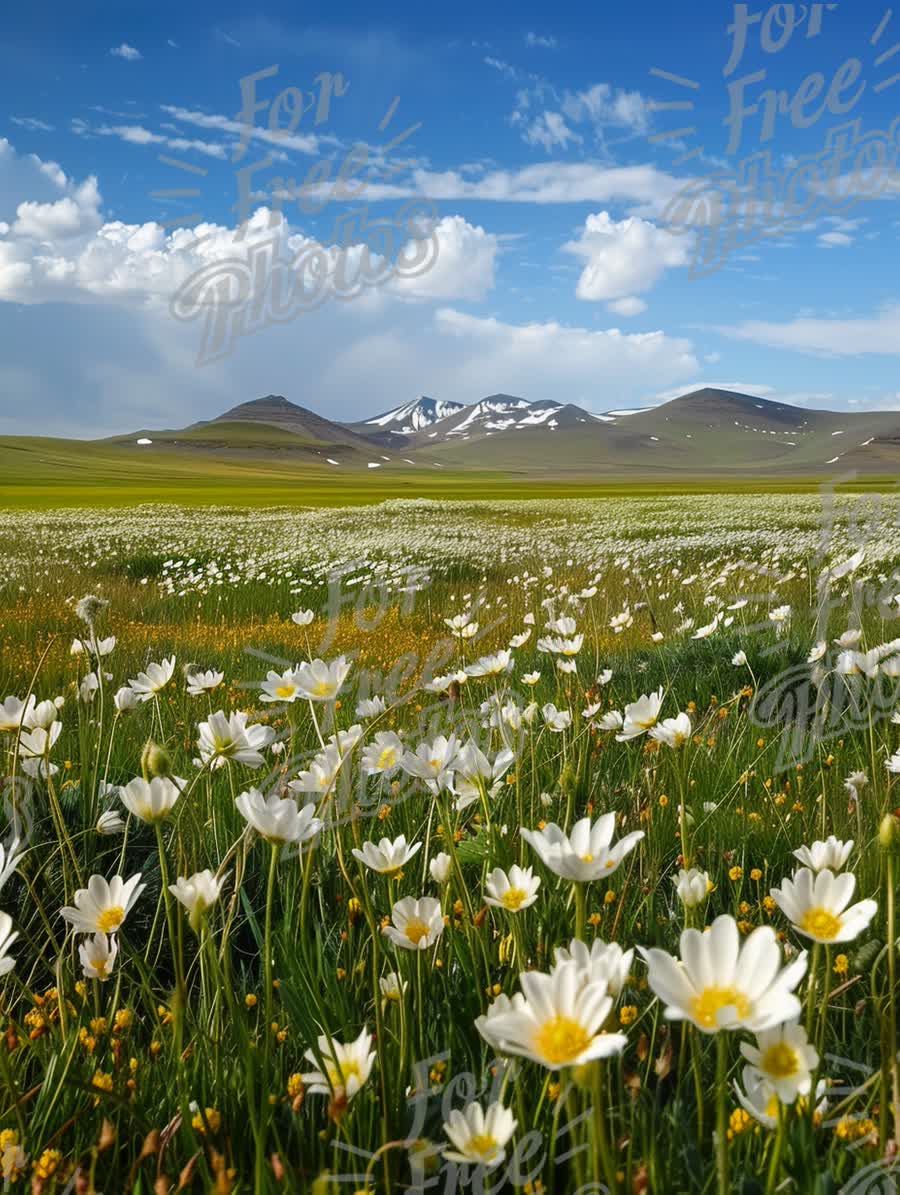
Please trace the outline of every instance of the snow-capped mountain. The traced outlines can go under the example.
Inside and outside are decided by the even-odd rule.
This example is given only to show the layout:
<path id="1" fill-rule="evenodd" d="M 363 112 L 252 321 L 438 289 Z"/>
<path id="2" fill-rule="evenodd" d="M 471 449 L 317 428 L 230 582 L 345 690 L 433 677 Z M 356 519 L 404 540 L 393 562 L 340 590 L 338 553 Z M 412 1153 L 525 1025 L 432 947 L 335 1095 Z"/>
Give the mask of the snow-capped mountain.
<path id="1" fill-rule="evenodd" d="M 594 422 L 593 417 L 579 408 L 546 400 L 530 402 L 520 398 L 503 394 L 495 394 L 463 408 L 453 415 L 438 422 L 416 438 L 419 443 L 450 442 L 526 429 L 543 428 L 552 431 L 575 422 Z"/>
<path id="2" fill-rule="evenodd" d="M 406 435 L 411 435 L 465 409 L 463 404 L 451 401 L 438 400 L 423 395 L 406 404 L 392 409 L 371 419 L 365 420 L 361 426 Z"/>

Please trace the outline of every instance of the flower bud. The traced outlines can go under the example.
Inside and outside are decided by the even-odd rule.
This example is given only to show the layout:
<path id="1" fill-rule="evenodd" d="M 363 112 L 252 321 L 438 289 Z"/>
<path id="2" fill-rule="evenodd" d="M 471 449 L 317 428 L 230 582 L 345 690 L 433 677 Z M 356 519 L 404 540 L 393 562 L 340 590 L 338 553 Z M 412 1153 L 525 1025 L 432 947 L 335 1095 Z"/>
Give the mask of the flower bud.
<path id="1" fill-rule="evenodd" d="M 142 770 L 148 779 L 158 776 L 168 776 L 171 772 L 171 759 L 166 749 L 152 740 L 148 740 L 142 752 L 141 763 Z"/>
<path id="2" fill-rule="evenodd" d="M 894 814 L 888 813 L 882 820 L 879 830 L 879 843 L 884 851 L 895 851 L 900 844 L 900 820 Z"/>

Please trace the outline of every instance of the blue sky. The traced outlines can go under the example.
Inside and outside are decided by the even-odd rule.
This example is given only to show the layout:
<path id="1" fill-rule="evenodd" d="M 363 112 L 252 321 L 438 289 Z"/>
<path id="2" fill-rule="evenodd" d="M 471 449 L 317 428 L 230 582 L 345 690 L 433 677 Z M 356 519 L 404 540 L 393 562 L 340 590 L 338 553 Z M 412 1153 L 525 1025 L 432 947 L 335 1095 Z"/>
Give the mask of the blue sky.
<path id="1" fill-rule="evenodd" d="M 142 427 L 177 426 L 264 393 L 278 392 L 337 419 L 355 419 L 425 394 L 469 402 L 496 391 L 576 402 L 596 411 L 652 403 L 702 384 L 729 385 L 811 406 L 900 408 L 894 365 L 900 346 L 894 122 L 900 95 L 900 18 L 877 4 L 789 6 L 654 3 L 629 5 L 454 5 L 452 10 L 395 2 L 388 17 L 356 2 L 332 6 L 97 3 L 10 12 L 0 64 L 0 431 L 95 436 Z M 311 259 L 328 262 L 320 303 L 279 306 L 272 293 Z M 399 261 L 403 212 L 412 203 L 427 203 L 431 223 L 417 228 L 426 269 L 409 277 Z M 755 161 L 776 198 L 756 225 L 736 217 L 765 192 L 746 178 Z M 381 256 L 378 282 L 347 298 L 365 243 Z M 698 270 L 700 247 L 723 243 L 740 228 L 744 236 Z M 219 339 L 203 333 L 214 300 L 227 292 L 231 306 L 217 308 Z M 363 223 L 394 227 L 391 248 L 377 231 L 362 233 Z M 788 221 L 782 199 L 792 186 L 799 205 Z M 280 256 L 281 270 L 259 271 L 266 252 Z M 254 96 L 258 111 L 242 113 L 242 96 Z"/>

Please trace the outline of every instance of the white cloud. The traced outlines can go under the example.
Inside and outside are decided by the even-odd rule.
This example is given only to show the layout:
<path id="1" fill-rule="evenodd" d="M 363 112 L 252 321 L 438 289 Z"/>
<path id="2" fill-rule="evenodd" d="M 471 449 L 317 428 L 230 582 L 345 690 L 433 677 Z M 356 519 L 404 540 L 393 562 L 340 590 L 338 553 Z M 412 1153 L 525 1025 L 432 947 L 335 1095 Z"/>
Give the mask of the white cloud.
<path id="1" fill-rule="evenodd" d="M 523 139 L 529 144 L 542 146 L 549 154 L 556 146 L 565 150 L 568 143 L 581 143 L 581 136 L 568 127 L 562 115 L 558 112 L 546 111 L 529 124 L 523 134 Z"/>
<path id="2" fill-rule="evenodd" d="M 139 50 L 125 42 L 116 47 L 111 49 L 110 54 L 128 61 L 136 61 L 141 59 L 142 55 Z"/>
<path id="3" fill-rule="evenodd" d="M 102 219 L 100 193 L 94 177 L 80 184 L 50 173 L 65 194 L 48 202 L 26 200 L 14 205 L 14 217 L 0 242 L 0 299 L 19 302 L 128 300 L 164 306 L 190 277 L 219 263 L 246 263 L 254 248 L 277 242 L 277 251 L 288 264 L 303 253 L 323 252 L 334 265 L 340 252 L 306 235 L 278 213 L 262 207 L 248 220 L 246 237 L 237 238 L 235 229 L 211 222 L 167 232 L 153 220 L 140 225 Z M 432 235 L 435 249 L 426 256 L 431 265 L 418 276 L 395 278 L 382 290 L 404 300 L 478 300 L 493 289 L 499 238 L 459 216 L 447 216 L 436 222 Z M 365 249 L 362 243 L 347 247 L 348 260 L 355 269 Z M 395 261 L 402 245 L 386 250 L 373 241 L 372 253 L 386 252 Z M 36 158 L 32 165 L 45 166 Z"/>
<path id="4" fill-rule="evenodd" d="M 619 222 L 613 220 L 607 211 L 589 215 L 577 241 L 567 242 L 562 249 L 586 263 L 579 279 L 576 291 L 578 298 L 589 301 L 605 301 L 635 296 L 652 288 L 667 268 L 685 266 L 689 259 L 689 247 L 684 239 L 638 217 L 631 217 Z"/>
<path id="5" fill-rule="evenodd" d="M 583 91 L 566 93 L 562 106 L 566 115 L 575 122 L 589 121 L 599 128 L 611 126 L 623 128 L 635 133 L 645 133 L 649 124 L 647 101 L 639 92 L 613 88 L 609 83 L 598 83 Z"/>
<path id="6" fill-rule="evenodd" d="M 438 248 L 434 264 L 418 277 L 393 281 L 390 289 L 399 295 L 433 299 L 462 299 L 475 300 L 484 298 L 494 286 L 496 258 L 499 246 L 497 236 L 487 233 L 481 226 L 473 226 L 458 215 L 438 220 L 434 230 Z"/>
<path id="7" fill-rule="evenodd" d="M 858 356 L 876 354 L 897 356 L 900 352 L 900 304 L 892 303 L 884 306 L 874 315 L 866 317 L 835 318 L 799 317 L 785 323 L 761 321 L 746 321 L 740 324 L 716 327 L 716 331 L 732 339 L 822 356 Z"/>
<path id="8" fill-rule="evenodd" d="M 239 138 L 247 138 L 277 147 L 282 150 L 294 150 L 304 154 L 313 155 L 318 154 L 321 142 L 320 138 L 312 134 L 272 130 L 263 124 L 251 126 L 231 117 L 188 109 L 174 105 L 162 104 L 161 110 L 178 122 L 205 129 L 217 130 L 234 135 Z"/>
<path id="9" fill-rule="evenodd" d="M 557 38 L 552 35 L 541 35 L 529 30 L 526 36 L 525 43 L 529 48 L 538 48 L 553 49 L 557 48 L 558 44 Z"/>
<path id="10" fill-rule="evenodd" d="M 626 318 L 634 317 L 643 313 L 647 308 L 647 304 L 639 298 L 632 296 L 628 296 L 612 301 L 607 304 L 607 309 L 611 312 Z"/>
<path id="11" fill-rule="evenodd" d="M 828 249 L 844 247 L 850 247 L 854 242 L 854 238 L 846 233 L 837 231 L 830 231 L 825 233 L 819 234 L 818 241 L 819 246 Z"/>
<path id="12" fill-rule="evenodd" d="M 24 117 L 14 117 L 10 118 L 11 122 L 30 131 L 43 132 L 48 132 L 53 131 L 54 126 L 44 121 L 37 118 L 28 116 Z"/>
<path id="13" fill-rule="evenodd" d="M 438 257 L 433 269 L 416 279 L 382 285 L 350 303 L 331 299 L 318 308 L 237 338 L 230 357 L 196 369 L 202 338 L 200 323 L 172 318 L 169 302 L 180 286 L 202 269 L 240 273 L 243 252 L 266 241 L 271 212 L 256 212 L 243 242 L 235 243 L 233 229 L 213 224 L 168 232 L 155 223 L 129 224 L 104 217 L 95 180 L 72 181 L 56 164 L 18 155 L 3 141 L 0 146 L 0 299 L 15 303 L 16 336 L 7 338 L 3 367 L 33 399 L 4 422 L 4 431 L 35 431 L 34 410 L 42 411 L 43 430 L 85 435 L 177 424 L 219 413 L 224 407 L 263 391 L 279 392 L 303 401 L 297 377 L 316 378 L 316 408 L 338 419 L 394 405 L 401 394 L 423 391 L 470 401 L 497 389 L 587 404 L 619 405 L 698 372 L 691 341 L 656 331 L 630 335 L 615 328 L 587 329 L 551 321 L 518 324 L 459 311 L 453 302 L 483 299 L 493 288 L 501 237 L 452 214 L 437 223 Z M 323 248 L 300 231 L 278 223 L 292 252 Z M 54 354 L 35 352 L 36 345 L 54 344 Z M 11 177 L 18 182 L 15 196 L 5 187 Z"/>
<path id="14" fill-rule="evenodd" d="M 224 145 L 200 140 L 178 137 L 155 133 L 139 125 L 121 125 L 113 126 L 105 125 L 90 129 L 85 125 L 78 128 L 76 132 L 83 133 L 89 131 L 96 135 L 116 138 L 127 143 L 140 146 L 164 146 L 176 152 L 185 152 L 194 151 L 222 161 L 229 155 Z"/>
<path id="15" fill-rule="evenodd" d="M 370 201 L 418 196 L 447 201 L 474 200 L 533 204 L 612 203 L 639 205 L 644 212 L 662 211 L 666 205 L 684 186 L 684 182 L 647 164 L 633 166 L 609 167 L 587 162 L 546 161 L 514 170 L 488 170 L 478 178 L 467 178 L 458 170 L 439 172 L 416 167 L 404 183 L 367 183 L 366 196 Z"/>

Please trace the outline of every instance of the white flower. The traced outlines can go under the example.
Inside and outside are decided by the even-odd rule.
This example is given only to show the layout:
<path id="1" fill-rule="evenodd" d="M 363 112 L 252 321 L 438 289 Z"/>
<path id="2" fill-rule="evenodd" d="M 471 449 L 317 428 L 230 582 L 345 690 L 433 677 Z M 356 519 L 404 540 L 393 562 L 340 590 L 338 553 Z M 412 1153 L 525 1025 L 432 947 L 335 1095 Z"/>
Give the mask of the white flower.
<path id="1" fill-rule="evenodd" d="M 746 1060 L 772 1087 L 781 1103 L 793 1104 L 800 1095 L 807 1096 L 811 1088 L 811 1073 L 818 1067 L 819 1057 L 814 1047 L 809 1044 L 804 1028 L 794 1021 L 758 1033 L 756 1047 L 742 1042 L 739 1049 Z"/>
<path id="2" fill-rule="evenodd" d="M 674 749 L 682 747 L 690 738 L 692 730 L 691 720 L 687 713 L 681 712 L 674 718 L 666 719 L 650 728 L 649 734 L 651 738 Z"/>
<path id="3" fill-rule="evenodd" d="M 480 678 L 501 675 L 510 671 L 512 667 L 512 659 L 510 651 L 504 649 L 492 655 L 482 657 L 464 670 L 470 678 Z"/>
<path id="4" fill-rule="evenodd" d="M 13 970 L 15 966 L 15 960 L 7 953 L 19 934 L 12 929 L 12 920 L 8 914 L 0 911 L 0 977 L 4 976 Z"/>
<path id="5" fill-rule="evenodd" d="M 834 872 L 838 872 L 846 862 L 854 845 L 853 840 L 844 842 L 831 835 L 824 841 L 814 841 L 811 847 L 802 846 L 794 851 L 793 855 L 805 866 L 816 872 L 827 868 Z"/>
<path id="6" fill-rule="evenodd" d="M 24 712 L 22 724 L 25 728 L 32 729 L 41 728 L 49 731 L 55 722 L 58 711 L 64 703 L 64 699 L 58 697 L 55 701 L 45 700 L 36 704 L 32 698 Z"/>
<path id="7" fill-rule="evenodd" d="M 482 789 L 491 796 L 495 796 L 499 790 L 501 781 L 516 757 L 509 748 L 499 751 L 492 762 L 471 739 L 460 750 L 457 757 L 453 783 L 453 788 L 457 795 L 456 807 L 460 812 L 479 799 Z"/>
<path id="8" fill-rule="evenodd" d="M 524 1056 L 551 1070 L 577 1066 L 621 1052 L 627 1042 L 624 1035 L 604 1032 L 603 1027 L 612 1009 L 612 1002 L 604 981 L 585 983 L 579 964 L 574 961 L 562 963 L 549 974 L 531 971 L 520 974 L 522 995 L 510 1001 L 505 999 L 500 1009 L 475 1022 L 484 1039 L 504 1053 Z"/>
<path id="9" fill-rule="evenodd" d="M 248 713 L 238 712 L 226 716 L 222 710 L 209 716 L 208 721 L 198 724 L 199 736 L 198 747 L 202 762 L 215 770 L 230 762 L 240 763 L 252 768 L 259 767 L 265 762 L 260 751 L 274 740 L 275 732 L 272 728 L 256 724 L 247 726 Z"/>
<path id="10" fill-rule="evenodd" d="M 706 933 L 690 928 L 682 932 L 680 942 L 681 960 L 659 949 L 640 950 L 648 965 L 650 987 L 666 1006 L 665 1017 L 671 1020 L 688 1020 L 704 1033 L 711 1034 L 723 1029 L 745 1029 L 759 1031 L 796 1018 L 801 1012 L 800 1001 L 793 993 L 806 971 L 807 957 L 805 952 L 779 971 L 782 958 L 774 930 L 766 925 L 753 931 L 741 945 L 737 922 L 727 914 L 716 919 Z"/>
<path id="11" fill-rule="evenodd" d="M 291 618 L 293 622 L 299 626 L 306 626 L 311 624 L 315 617 L 314 611 L 308 609 L 292 613 Z"/>
<path id="12" fill-rule="evenodd" d="M 732 665 L 738 667 L 746 665 L 748 663 L 748 659 L 744 650 L 740 650 L 734 654 L 731 661 Z"/>
<path id="13" fill-rule="evenodd" d="M 588 817 L 576 822 L 569 836 L 555 823 L 550 823 L 539 831 L 523 829 L 520 834 L 533 848 L 546 866 L 557 875 L 572 881 L 587 882 L 612 875 L 623 859 L 645 835 L 643 831 L 633 831 L 611 846 L 615 825 L 615 814 L 607 813 L 599 817 L 592 825 Z"/>
<path id="14" fill-rule="evenodd" d="M 99 640 L 82 641 L 76 637 L 73 641 L 70 650 L 70 655 L 79 655 L 87 652 L 101 658 L 109 655 L 114 650 L 116 643 L 116 638 L 112 636 Z"/>
<path id="15" fill-rule="evenodd" d="M 148 665 L 145 671 L 139 673 L 137 677 L 129 680 L 130 685 L 140 701 L 148 701 L 157 695 L 171 680 L 174 673 L 175 663 L 175 655 L 163 659 L 162 663 L 152 663 Z"/>
<path id="16" fill-rule="evenodd" d="M 568 947 L 557 947 L 554 953 L 555 966 L 572 960 L 578 965 L 585 982 L 604 982 L 610 995 L 615 998 L 619 996 L 628 980 L 634 956 L 634 950 L 623 951 L 617 943 L 607 943 L 596 937 L 589 947 L 582 941 L 573 938 Z"/>
<path id="17" fill-rule="evenodd" d="M 691 909 L 697 907 L 706 900 L 710 889 L 710 883 L 708 873 L 695 868 L 689 870 L 681 869 L 675 879 L 677 895 L 686 908 Z"/>
<path id="18" fill-rule="evenodd" d="M 827 868 L 815 874 L 805 867 L 799 869 L 791 879 L 784 879 L 781 888 L 773 888 L 770 894 L 800 934 L 820 943 L 844 942 L 854 940 L 868 925 L 877 912 L 877 901 L 867 899 L 848 907 L 856 885 L 855 876 L 851 873 L 836 875 Z"/>
<path id="19" fill-rule="evenodd" d="M 511 1112 L 498 1101 L 490 1104 L 485 1113 L 479 1103 L 470 1104 L 462 1112 L 457 1109 L 451 1111 L 443 1126 L 444 1133 L 454 1148 L 443 1148 L 444 1156 L 451 1161 L 493 1169 L 505 1160 L 505 1148 L 515 1132 L 517 1123 Z"/>
<path id="20" fill-rule="evenodd" d="M 451 856 L 445 852 L 441 852 L 429 861 L 429 872 L 433 881 L 439 885 L 443 885 L 447 883 L 450 877 L 452 861 Z"/>
<path id="21" fill-rule="evenodd" d="M 511 649 L 518 649 L 525 645 L 531 637 L 532 632 L 530 628 L 525 631 L 512 637 L 509 645 Z"/>
<path id="22" fill-rule="evenodd" d="M 115 693 L 113 699 L 116 710 L 121 713 L 127 713 L 137 708 L 139 704 L 138 696 L 130 686 L 122 686 Z"/>
<path id="23" fill-rule="evenodd" d="M 844 787 L 854 796 L 858 796 L 860 790 L 868 784 L 868 777 L 866 773 L 862 771 L 855 771 L 850 774 L 844 782 Z"/>
<path id="24" fill-rule="evenodd" d="M 603 716 L 597 723 L 598 728 L 605 731 L 612 731 L 621 729 L 624 723 L 623 715 L 620 711 L 612 710 Z"/>
<path id="25" fill-rule="evenodd" d="M 395 945 L 407 950 L 425 950 L 436 942 L 443 932 L 444 924 L 440 902 L 434 898 L 424 897 L 418 900 L 407 896 L 394 904 L 391 914 L 393 924 L 385 926 L 382 931 Z"/>
<path id="26" fill-rule="evenodd" d="M 300 771 L 295 779 L 289 782 L 289 788 L 296 793 L 323 795 L 329 793 L 333 788 L 345 757 L 340 753 L 335 745 L 331 744 L 313 758 L 308 769 Z"/>
<path id="27" fill-rule="evenodd" d="M 294 677 L 301 691 L 302 696 L 313 702 L 323 702 L 335 700 L 351 667 L 343 655 L 330 663 L 318 659 L 300 664 L 294 673 Z"/>
<path id="28" fill-rule="evenodd" d="M 819 640 L 814 644 L 807 657 L 807 662 L 812 663 L 816 663 L 823 658 L 827 650 L 827 642 L 823 640 Z"/>
<path id="29" fill-rule="evenodd" d="M 176 883 L 169 886 L 169 892 L 188 910 L 190 926 L 195 932 L 199 932 L 204 915 L 219 899 L 224 883 L 224 877 L 220 879 L 208 868 L 187 878 L 178 877 Z"/>
<path id="30" fill-rule="evenodd" d="M 459 750 L 458 740 L 453 734 L 449 738 L 439 735 L 431 743 L 425 742 L 419 745 L 414 752 L 405 752 L 401 760 L 401 765 L 404 771 L 413 776 L 424 780 L 434 792 L 449 786 L 453 770 L 456 766 Z"/>
<path id="31" fill-rule="evenodd" d="M 357 860 L 376 872 L 383 874 L 392 874 L 400 870 L 421 848 L 421 842 L 408 844 L 404 835 L 402 834 L 393 841 L 384 836 L 377 844 L 370 842 L 364 842 L 362 849 L 353 848 L 352 853 Z"/>
<path id="32" fill-rule="evenodd" d="M 78 947 L 79 957 L 84 977 L 106 982 L 112 974 L 118 952 L 117 938 L 101 932 L 85 939 Z"/>
<path id="33" fill-rule="evenodd" d="M 74 897 L 74 907 L 64 907 L 59 914 L 74 927 L 76 932 L 92 934 L 98 933 L 109 934 L 116 932 L 122 925 L 128 913 L 133 907 L 146 885 L 141 883 L 141 874 L 137 873 L 126 881 L 117 875 L 109 882 L 97 873 L 90 877 L 87 888 L 77 890 Z"/>
<path id="34" fill-rule="evenodd" d="M 307 695 L 301 689 L 297 670 L 288 669 L 280 674 L 272 670 L 268 672 L 266 680 L 261 683 L 261 689 L 260 700 L 265 703 L 282 702 L 291 703 Z"/>
<path id="35" fill-rule="evenodd" d="M 769 612 L 768 617 L 771 622 L 775 625 L 779 633 L 785 628 L 791 617 L 792 612 L 790 605 L 782 605 Z"/>
<path id="36" fill-rule="evenodd" d="M 8 848 L 0 842 L 0 891 L 16 871 L 21 855 L 19 849 L 20 844 L 18 838 L 13 838 Z"/>
<path id="37" fill-rule="evenodd" d="M 376 1054 L 371 1048 L 373 1038 L 364 1027 L 357 1039 L 347 1044 L 323 1035 L 318 1038 L 318 1050 L 321 1064 L 313 1050 L 307 1050 L 304 1056 L 316 1069 L 301 1076 L 302 1081 L 311 1094 L 330 1095 L 336 1104 L 351 1100 L 365 1084 L 371 1072 Z"/>
<path id="38" fill-rule="evenodd" d="M 900 773 L 900 749 L 885 761 L 887 770 L 893 774 L 897 774 Z M 892 721 L 896 719 L 896 714 L 892 720 Z"/>
<path id="39" fill-rule="evenodd" d="M 490 906 L 506 909 L 510 912 L 518 912 L 528 908 L 536 902 L 538 889 L 541 883 L 540 878 L 533 875 L 533 871 L 530 867 L 523 869 L 514 864 L 510 869 L 508 875 L 499 867 L 494 869 L 486 879 L 486 890 L 485 903 Z"/>
<path id="40" fill-rule="evenodd" d="M 14 696 L 8 696 L 0 706 L 0 732 L 17 732 L 21 727 L 27 711 L 35 706 L 35 695 L 30 695 L 24 703 Z"/>
<path id="41" fill-rule="evenodd" d="M 95 827 L 97 833 L 106 836 L 110 836 L 118 834 L 124 831 L 125 827 L 125 822 L 117 810 L 111 809 L 101 813 Z"/>
<path id="42" fill-rule="evenodd" d="M 394 1002 L 399 1003 L 402 999 L 408 987 L 408 983 L 402 979 L 395 971 L 389 971 L 387 975 L 379 979 L 379 984 L 384 1002 Z"/>
<path id="43" fill-rule="evenodd" d="M 224 673 L 216 670 L 208 670 L 197 672 L 188 673 L 186 677 L 187 693 L 192 696 L 199 696 L 211 692 L 220 686 L 224 679 Z"/>
<path id="44" fill-rule="evenodd" d="M 632 626 L 634 620 L 630 611 L 627 607 L 623 612 L 617 615 L 612 618 L 609 625 L 615 634 L 620 634 L 626 629 Z"/>
<path id="45" fill-rule="evenodd" d="M 40 776 L 46 778 L 59 772 L 57 766 L 49 762 L 49 754 L 62 730 L 62 724 L 57 721 L 52 723 L 49 730 L 39 727 L 29 731 L 21 731 L 19 741 L 19 750 L 23 770 L 33 778 Z"/>
<path id="46" fill-rule="evenodd" d="M 623 742 L 636 738 L 650 730 L 657 722 L 662 704 L 663 690 L 661 686 L 655 693 L 642 695 L 636 702 L 630 703 L 625 706 L 622 730 L 616 737 L 618 741 Z"/>
<path id="47" fill-rule="evenodd" d="M 542 708 L 542 714 L 546 725 L 549 730 L 555 733 L 562 733 L 571 725 L 572 719 L 571 712 L 567 710 L 559 711 L 554 703 L 547 703 Z"/>
<path id="48" fill-rule="evenodd" d="M 133 778 L 126 786 L 119 789 L 119 795 L 122 802 L 131 813 L 142 821 L 152 825 L 165 820 L 170 814 L 181 794 L 181 786 L 184 782 L 175 783 L 172 779 L 162 776 L 157 776 L 148 781 L 140 777 Z"/>
<path id="49" fill-rule="evenodd" d="M 400 767 L 403 754 L 403 743 L 394 731 L 381 731 L 376 733 L 372 742 L 368 743 L 362 751 L 361 766 L 364 775 L 379 775 L 390 776 Z"/>
<path id="50" fill-rule="evenodd" d="M 386 704 L 384 700 L 381 696 L 376 696 L 370 699 L 366 699 L 359 702 L 356 707 L 356 715 L 361 718 L 371 718 L 379 715 L 386 711 Z"/>
<path id="51" fill-rule="evenodd" d="M 315 838 L 321 831 L 324 823 L 315 816 L 316 806 L 310 802 L 300 810 L 295 801 L 288 798 L 280 798 L 276 792 L 266 797 L 257 789 L 252 788 L 239 795 L 235 802 L 236 807 L 246 822 L 271 844 L 302 844 Z"/>
<path id="52" fill-rule="evenodd" d="M 608 684 L 612 678 L 613 674 L 612 669 L 603 669 L 596 678 L 596 683 L 601 686 Z"/>

